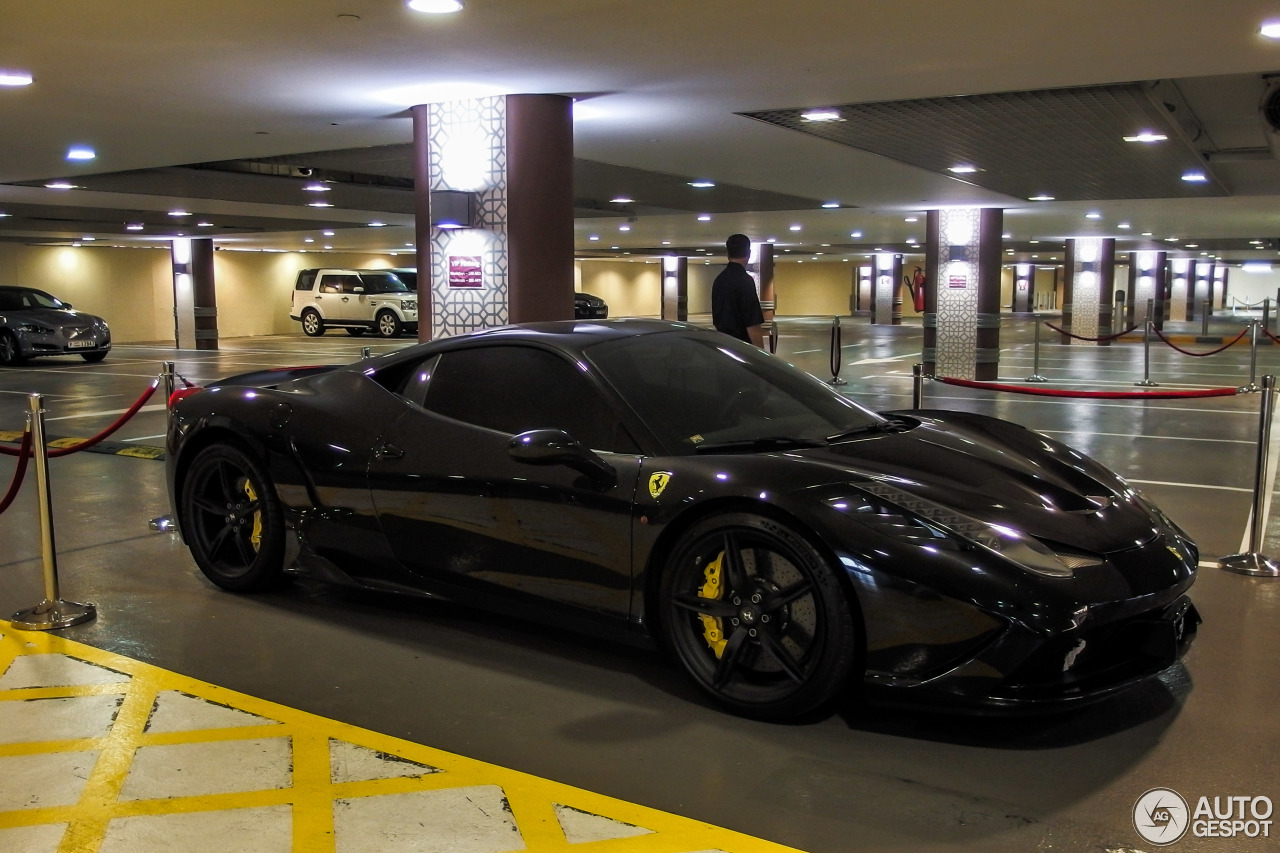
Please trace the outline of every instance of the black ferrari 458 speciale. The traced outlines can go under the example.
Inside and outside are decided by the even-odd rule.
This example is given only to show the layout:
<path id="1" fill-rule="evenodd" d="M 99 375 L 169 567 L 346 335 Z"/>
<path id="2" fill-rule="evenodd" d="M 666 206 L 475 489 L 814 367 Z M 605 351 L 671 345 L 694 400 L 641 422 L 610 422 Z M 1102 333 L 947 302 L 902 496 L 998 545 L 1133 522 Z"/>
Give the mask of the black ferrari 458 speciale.
<path id="1" fill-rule="evenodd" d="M 1160 510 L 1108 469 L 1066 446 L 1006 420 L 946 411 L 872 412 L 779 358 L 714 331 L 664 321 L 611 320 L 509 326 L 436 341 L 347 365 L 252 373 L 175 395 L 167 441 L 170 494 L 181 533 L 201 571 L 219 587 L 248 593 L 297 574 L 399 593 L 432 596 L 666 647 L 701 688 L 736 713 L 778 720 L 816 709 L 853 686 L 884 686 L 897 701 L 997 710 L 1063 707 L 1109 695 L 1175 664 L 1193 640 L 1200 619 L 1187 596 L 1198 562 L 1197 547 Z"/>

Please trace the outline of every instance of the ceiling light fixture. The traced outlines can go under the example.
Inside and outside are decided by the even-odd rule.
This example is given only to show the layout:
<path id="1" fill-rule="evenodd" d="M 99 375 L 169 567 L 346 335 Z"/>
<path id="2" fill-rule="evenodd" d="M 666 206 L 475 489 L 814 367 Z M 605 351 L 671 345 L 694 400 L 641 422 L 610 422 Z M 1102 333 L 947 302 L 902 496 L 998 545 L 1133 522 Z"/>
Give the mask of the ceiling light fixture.
<path id="1" fill-rule="evenodd" d="M 593 234 L 588 237 L 589 242 L 590 241 L 597 241 L 600 239 L 599 235 L 595 235 Z"/>
<path id="2" fill-rule="evenodd" d="M 626 196 L 618 196 L 611 199 L 609 203 L 616 204 L 627 204 L 634 203 L 634 199 L 630 197 Z"/>
<path id="3" fill-rule="evenodd" d="M 687 182 L 689 186 L 697 188 L 711 188 L 715 187 L 715 183 L 713 181 L 702 179 Z"/>
<path id="4" fill-rule="evenodd" d="M 789 226 L 789 230 L 795 232 L 802 230 L 802 226 L 799 224 L 794 224 Z"/>
<path id="5" fill-rule="evenodd" d="M 1270 21 L 1264 23 L 1260 28 L 1259 32 L 1262 36 L 1273 39 L 1280 39 L 1280 21 Z"/>
<path id="6" fill-rule="evenodd" d="M 976 173 L 978 170 L 976 166 L 962 164 L 960 165 L 956 165 L 948 168 L 949 171 L 955 174 L 969 174 Z"/>
<path id="7" fill-rule="evenodd" d="M 1055 200 L 1055 197 L 1045 194 L 1029 197 L 1029 200 L 1034 201 L 1050 201 Z"/>
<path id="8" fill-rule="evenodd" d="M 133 223 L 125 225 L 127 231 L 140 231 L 144 229 L 144 225 L 139 223 Z"/>
<path id="9" fill-rule="evenodd" d="M 73 146 L 68 151 L 66 155 L 66 160 L 77 161 L 86 161 L 95 159 L 96 153 L 92 148 L 81 146 Z"/>
<path id="10" fill-rule="evenodd" d="M 168 211 L 168 215 L 174 217 L 179 217 L 190 216 L 191 212 L 179 209 Z"/>
<path id="11" fill-rule="evenodd" d="M 822 204 L 822 208 L 827 209 L 835 209 L 841 206 L 839 202 L 831 201 L 833 202 L 826 202 Z"/>
<path id="12" fill-rule="evenodd" d="M 620 224 L 618 230 L 622 232 L 627 232 L 631 231 L 631 226 L 628 224 Z"/>
<path id="13" fill-rule="evenodd" d="M 331 191 L 332 188 L 322 183 L 312 183 L 303 187 L 304 191 L 313 192 L 326 192 Z"/>
<path id="14" fill-rule="evenodd" d="M 412 10 L 431 14 L 447 14 L 459 12 L 464 8 L 463 0 L 408 0 L 407 6 Z"/>
<path id="15" fill-rule="evenodd" d="M 863 237 L 863 232 L 859 231 L 850 232 L 850 237 L 857 239 Z"/>
<path id="16" fill-rule="evenodd" d="M 380 221 L 376 220 L 368 223 L 368 227 L 385 227 L 387 223 Z"/>
<path id="17" fill-rule="evenodd" d="M 696 219 L 701 222 L 706 222 L 711 220 L 711 214 L 700 214 Z"/>
<path id="18" fill-rule="evenodd" d="M 318 201 L 316 202 L 310 202 L 307 206 L 318 208 L 329 208 L 335 206 L 331 203 Z"/>
<path id="19" fill-rule="evenodd" d="M 63 181 L 53 181 L 43 185 L 47 188 L 57 190 L 68 190 L 77 188 L 77 186 L 69 182 Z"/>
<path id="20" fill-rule="evenodd" d="M 0 86 L 15 87 L 30 85 L 33 81 L 32 73 L 15 69 L 0 69 Z"/>
<path id="21" fill-rule="evenodd" d="M 1143 131 L 1135 135 L 1122 137 L 1123 141 L 1130 143 L 1152 143 L 1166 141 L 1167 135 L 1151 131 Z"/>
<path id="22" fill-rule="evenodd" d="M 1093 220 L 1097 220 L 1102 218 L 1101 214 L 1097 212 L 1090 212 L 1085 215 L 1085 218 Z"/>
<path id="23" fill-rule="evenodd" d="M 839 112 L 833 109 L 816 109 L 801 113 L 801 119 L 807 122 L 833 122 L 844 121 Z"/>
<path id="24" fill-rule="evenodd" d="M 1181 177 L 1182 181 L 1194 183 L 1200 183 L 1207 182 L 1208 180 L 1207 176 L 1202 172 L 1186 172 Z"/>

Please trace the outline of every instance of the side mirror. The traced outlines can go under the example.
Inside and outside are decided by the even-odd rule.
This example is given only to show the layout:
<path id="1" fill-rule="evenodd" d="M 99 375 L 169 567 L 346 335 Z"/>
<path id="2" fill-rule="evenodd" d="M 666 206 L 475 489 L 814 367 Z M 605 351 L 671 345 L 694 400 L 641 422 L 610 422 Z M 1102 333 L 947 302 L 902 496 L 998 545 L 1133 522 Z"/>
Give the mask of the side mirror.
<path id="1" fill-rule="evenodd" d="M 523 463 L 539 465 L 563 465 L 583 473 L 603 488 L 611 488 L 617 484 L 617 472 L 598 455 L 574 439 L 563 429 L 537 429 L 514 436 L 508 443 L 509 456 Z"/>
<path id="2" fill-rule="evenodd" d="M 364 287 L 360 286 L 355 286 L 352 291 L 353 293 L 357 294 L 361 294 L 365 292 Z"/>

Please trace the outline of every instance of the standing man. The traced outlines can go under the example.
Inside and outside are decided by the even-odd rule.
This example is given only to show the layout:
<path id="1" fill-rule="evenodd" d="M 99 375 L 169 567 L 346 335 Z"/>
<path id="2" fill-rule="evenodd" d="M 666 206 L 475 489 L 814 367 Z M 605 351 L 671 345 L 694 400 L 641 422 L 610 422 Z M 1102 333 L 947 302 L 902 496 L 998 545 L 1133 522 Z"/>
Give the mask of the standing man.
<path id="1" fill-rule="evenodd" d="M 750 238 L 742 234 L 732 234 L 726 242 L 728 262 L 724 270 L 714 280 L 711 299 L 713 325 L 717 330 L 763 348 L 763 315 L 754 281 L 746 270 L 751 248 Z"/>

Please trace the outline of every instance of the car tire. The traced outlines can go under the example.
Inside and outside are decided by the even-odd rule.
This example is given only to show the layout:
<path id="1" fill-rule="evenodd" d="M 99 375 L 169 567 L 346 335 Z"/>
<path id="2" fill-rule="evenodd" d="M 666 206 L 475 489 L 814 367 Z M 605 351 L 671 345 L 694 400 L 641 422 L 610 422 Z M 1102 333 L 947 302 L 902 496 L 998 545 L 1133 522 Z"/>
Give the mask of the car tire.
<path id="1" fill-rule="evenodd" d="M 10 332 L 6 330 L 0 330 L 0 366 L 10 367 L 20 365 L 24 361 L 17 338 Z"/>
<path id="2" fill-rule="evenodd" d="M 355 337 L 359 337 L 365 334 L 367 330 L 362 327 L 347 327 L 345 330 L 348 335 Z"/>
<path id="3" fill-rule="evenodd" d="M 93 352 L 91 353 L 82 353 L 81 356 L 86 362 L 93 363 L 97 363 L 102 361 L 107 357 L 107 352 Z"/>
<path id="4" fill-rule="evenodd" d="M 302 312 L 300 320 L 304 333 L 308 336 L 322 336 L 325 332 L 325 324 L 319 313 L 313 309 L 307 309 Z"/>
<path id="5" fill-rule="evenodd" d="M 183 536 L 198 566 L 208 579 L 221 588 L 237 592 L 252 592 L 274 587 L 283 580 L 284 526 L 283 512 L 271 483 L 261 467 L 245 452 L 236 445 L 217 443 L 199 450 L 182 481 L 179 505 Z"/>
<path id="6" fill-rule="evenodd" d="M 394 312 L 387 310 L 383 310 L 378 312 L 375 319 L 376 329 L 379 336 L 385 338 L 392 338 L 397 337 L 401 334 L 403 326 L 401 322 Z"/>
<path id="7" fill-rule="evenodd" d="M 699 521 L 675 545 L 662 575 L 658 600 L 663 639 L 696 684 L 721 704 L 743 716 L 767 720 L 790 719 L 825 706 L 859 677 L 862 640 L 856 608 L 826 556 L 798 531 L 774 519 L 750 513 L 724 513 Z"/>

